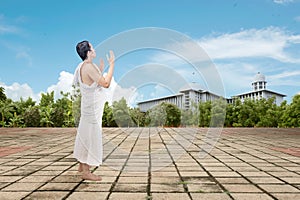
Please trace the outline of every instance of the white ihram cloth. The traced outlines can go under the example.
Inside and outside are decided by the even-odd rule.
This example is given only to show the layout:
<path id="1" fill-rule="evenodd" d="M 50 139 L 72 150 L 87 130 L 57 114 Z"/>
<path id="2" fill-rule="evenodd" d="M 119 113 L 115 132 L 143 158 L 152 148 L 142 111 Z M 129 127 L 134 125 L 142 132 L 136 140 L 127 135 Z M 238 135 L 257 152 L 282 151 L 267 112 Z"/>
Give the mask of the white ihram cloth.
<path id="1" fill-rule="evenodd" d="M 79 162 L 87 164 L 91 166 L 98 166 L 102 164 L 103 155 L 102 136 L 102 118 L 104 106 L 106 100 L 105 93 L 107 92 L 102 90 L 104 89 L 95 82 L 90 85 L 84 84 L 81 79 L 80 72 L 83 62 L 81 62 L 78 66 L 75 72 L 73 84 L 77 85 L 79 84 L 81 95 L 81 114 L 74 147 L 74 156 Z M 98 67 L 97 70 L 101 73 Z"/>

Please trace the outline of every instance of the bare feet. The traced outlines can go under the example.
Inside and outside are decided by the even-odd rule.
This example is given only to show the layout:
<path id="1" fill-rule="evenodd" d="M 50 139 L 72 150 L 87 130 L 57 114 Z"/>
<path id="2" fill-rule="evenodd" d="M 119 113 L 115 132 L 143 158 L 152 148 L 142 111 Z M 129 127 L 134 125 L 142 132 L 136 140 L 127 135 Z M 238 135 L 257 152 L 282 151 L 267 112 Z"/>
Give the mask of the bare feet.
<path id="1" fill-rule="evenodd" d="M 78 172 L 83 172 L 83 167 L 81 163 L 79 165 Z"/>
<path id="2" fill-rule="evenodd" d="M 85 172 L 87 173 L 82 174 L 82 179 L 87 180 L 96 181 L 100 181 L 103 179 L 99 176 L 95 175 L 90 172 Z"/>

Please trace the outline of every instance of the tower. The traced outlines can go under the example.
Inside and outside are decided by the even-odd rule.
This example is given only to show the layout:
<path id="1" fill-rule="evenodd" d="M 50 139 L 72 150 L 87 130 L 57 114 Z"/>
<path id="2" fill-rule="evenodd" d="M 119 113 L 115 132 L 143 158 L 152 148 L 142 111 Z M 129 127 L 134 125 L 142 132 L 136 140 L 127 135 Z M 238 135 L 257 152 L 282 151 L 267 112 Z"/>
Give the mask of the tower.
<path id="1" fill-rule="evenodd" d="M 267 89 L 266 88 L 266 84 L 267 82 L 265 80 L 265 76 L 259 72 L 258 72 L 255 77 L 253 82 L 252 83 L 253 91 L 258 91 Z"/>

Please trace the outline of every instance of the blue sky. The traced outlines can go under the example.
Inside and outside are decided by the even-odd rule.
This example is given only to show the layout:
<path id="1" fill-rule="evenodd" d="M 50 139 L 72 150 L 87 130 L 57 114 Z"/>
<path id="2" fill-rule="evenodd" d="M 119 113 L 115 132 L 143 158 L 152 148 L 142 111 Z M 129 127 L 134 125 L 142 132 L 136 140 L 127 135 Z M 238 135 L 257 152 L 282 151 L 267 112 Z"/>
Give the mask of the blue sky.
<path id="1" fill-rule="evenodd" d="M 49 1 L 29 0 L 0 0 L 0 33 L 1 63 L 0 86 L 5 88 L 7 96 L 15 100 L 31 96 L 38 101 L 40 93 L 54 90 L 58 98 L 60 90 L 69 91 L 73 73 L 80 60 L 75 50 L 77 42 L 86 39 L 96 46 L 115 37 L 127 31 L 148 27 L 155 27 L 175 31 L 192 39 L 206 52 L 219 73 L 224 89 L 224 95 L 228 97 L 251 90 L 251 83 L 256 73 L 261 72 L 267 77 L 267 89 L 287 95 L 286 100 L 290 101 L 292 97 L 300 91 L 300 0 L 212 0 L 208 1 L 200 0 L 191 1 L 167 0 L 140 1 L 136 0 L 128 1 L 115 0 L 105 1 L 53 0 Z M 196 81 L 205 86 L 205 77 L 195 77 L 192 68 L 185 63 L 179 58 L 169 53 L 155 49 L 144 49 L 130 52 L 125 55 L 118 55 L 118 44 L 114 50 L 117 56 L 115 75 L 116 85 L 120 82 L 124 76 L 139 66 L 155 63 L 168 67 L 180 74 L 187 82 Z M 124 94 L 134 90 L 136 99 L 144 100 L 170 94 L 167 85 L 156 85 L 152 87 L 145 86 L 140 88 L 134 85 L 130 88 L 122 88 Z M 136 40 L 143 40 L 143 35 L 138 35 Z M 145 34 L 145 40 L 151 36 Z"/>

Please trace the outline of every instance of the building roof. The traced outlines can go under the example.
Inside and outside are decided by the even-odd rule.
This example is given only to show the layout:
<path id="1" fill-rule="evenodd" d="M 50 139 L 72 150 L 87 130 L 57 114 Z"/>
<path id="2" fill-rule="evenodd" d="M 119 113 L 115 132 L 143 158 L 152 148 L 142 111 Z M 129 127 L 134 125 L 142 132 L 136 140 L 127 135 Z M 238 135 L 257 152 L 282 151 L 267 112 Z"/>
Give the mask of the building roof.
<path id="1" fill-rule="evenodd" d="M 187 91 L 191 90 L 198 91 L 203 91 L 203 90 L 200 84 L 199 84 L 195 82 L 191 82 L 193 83 L 188 83 L 181 88 L 180 88 L 179 92 Z"/>
<path id="2" fill-rule="evenodd" d="M 254 80 L 254 82 L 266 82 L 266 80 L 265 75 L 264 75 L 259 72 L 255 75 Z"/>
<path id="3" fill-rule="evenodd" d="M 236 97 L 249 94 L 254 93 L 261 92 L 262 91 L 274 94 L 284 97 L 286 97 L 286 95 L 276 92 L 264 89 L 263 90 L 253 91 L 240 94 L 234 96 L 232 97 Z"/>
<path id="4" fill-rule="evenodd" d="M 176 94 L 175 94 L 167 96 L 155 98 L 146 100 L 145 101 L 137 102 L 137 105 L 144 103 L 151 102 L 152 101 L 161 100 L 165 99 L 172 98 L 179 96 L 183 96 L 183 93 L 178 93 Z"/>

